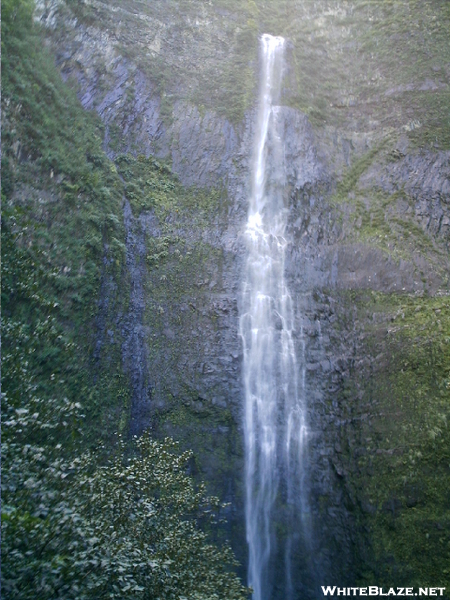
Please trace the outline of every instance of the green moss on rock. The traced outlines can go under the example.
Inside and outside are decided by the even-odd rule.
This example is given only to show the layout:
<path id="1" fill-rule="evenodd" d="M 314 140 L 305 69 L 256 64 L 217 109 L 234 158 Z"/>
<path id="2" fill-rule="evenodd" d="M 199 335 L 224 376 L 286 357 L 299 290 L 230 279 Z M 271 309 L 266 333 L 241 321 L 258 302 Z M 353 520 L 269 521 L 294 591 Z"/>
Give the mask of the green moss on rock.
<path id="1" fill-rule="evenodd" d="M 361 544 L 370 544 L 373 557 L 361 567 L 361 581 L 368 584 L 376 576 L 381 585 L 448 586 L 450 573 L 447 567 L 450 560 L 450 515 L 448 501 L 450 490 L 450 448 L 448 432 L 448 421 L 450 417 L 450 302 L 447 294 L 433 297 L 361 292 L 353 300 L 358 310 L 358 319 L 365 323 L 361 338 L 359 352 L 366 355 L 370 365 L 351 375 L 354 386 L 343 403 L 347 424 L 344 436 L 348 440 L 347 459 L 349 484 L 360 508 Z M 349 398 L 359 393 L 358 410 Z M 358 422 L 355 429 L 351 422 Z"/>

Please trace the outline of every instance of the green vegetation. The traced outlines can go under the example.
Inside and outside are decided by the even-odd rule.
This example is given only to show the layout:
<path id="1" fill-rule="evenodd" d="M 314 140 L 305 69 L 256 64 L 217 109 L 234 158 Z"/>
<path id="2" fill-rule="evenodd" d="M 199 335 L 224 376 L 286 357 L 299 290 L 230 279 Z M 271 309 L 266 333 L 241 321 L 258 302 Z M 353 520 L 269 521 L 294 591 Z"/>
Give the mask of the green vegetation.
<path id="1" fill-rule="evenodd" d="M 94 337 L 91 333 L 93 325 L 98 327 L 96 302 L 102 283 L 125 277 L 122 272 L 124 261 L 123 228 L 121 210 L 123 187 L 114 167 L 103 154 L 100 122 L 82 109 L 74 93 L 65 86 L 54 66 L 52 56 L 42 48 L 42 36 L 32 27 L 30 3 L 5 3 L 7 15 L 3 17 L 2 61 L 3 67 L 2 188 L 3 210 L 3 274 L 2 305 L 4 319 L 21 324 L 28 340 L 23 343 L 33 345 L 36 329 L 49 318 L 53 319 L 54 336 L 40 341 L 29 357 L 29 368 L 38 382 L 40 393 L 50 396 L 85 398 L 90 427 L 84 433 L 92 439 L 115 432 L 121 414 L 127 411 L 128 386 L 120 366 L 119 347 L 114 348 L 105 365 L 102 355 L 92 364 Z M 111 294 L 108 314 L 104 314 L 105 324 L 126 296 L 126 290 L 120 299 L 116 293 Z M 47 301 L 36 304 L 36 293 Z"/>
<path id="2" fill-rule="evenodd" d="M 128 275 L 124 271 L 125 248 L 122 209 L 123 195 L 128 197 L 136 212 L 145 208 L 167 213 L 171 202 L 186 197 L 208 209 L 205 195 L 185 192 L 167 170 L 150 159 L 129 160 L 145 171 L 146 182 L 141 191 L 137 172 L 134 186 L 123 171 L 124 182 L 102 150 L 102 127 L 97 117 L 83 111 L 74 94 L 63 84 L 37 28 L 32 24 L 32 2 L 3 2 L 2 42 L 3 62 L 3 121 L 2 198 L 3 202 L 2 257 L 3 360 L 2 379 L 2 597 L 27 599 L 152 598 L 243 599 L 249 595 L 233 572 L 236 562 L 228 547 L 211 545 L 209 532 L 216 532 L 221 503 L 185 474 L 193 456 L 168 439 L 157 442 L 148 435 L 126 444 L 116 432 L 127 428 L 129 383 L 121 368 L 120 334 L 115 316 L 126 309 L 129 291 Z M 114 341 L 106 347 L 106 329 L 112 329 Z M 142 193 L 151 190 L 153 194 L 147 205 Z M 118 160 L 121 170 L 128 161 Z M 192 206 L 187 200 L 184 215 Z"/>
<path id="3" fill-rule="evenodd" d="M 27 376 L 26 357 L 22 355 L 16 365 L 21 374 L 21 401 L 19 406 L 8 396 L 3 397 L 2 416 L 3 441 L 2 448 L 2 593 L 5 599 L 72 598 L 77 600 L 105 598 L 158 599 L 196 598 L 203 600 L 215 598 L 243 600 L 248 596 L 237 577 L 228 570 L 236 564 L 228 547 L 219 549 L 208 542 L 208 537 L 198 526 L 209 522 L 213 526 L 220 507 L 219 499 L 206 496 L 204 486 L 196 490 L 192 479 L 185 474 L 191 456 L 189 452 L 179 455 L 177 445 L 168 439 L 162 443 L 154 441 L 146 435 L 135 442 L 135 455 L 120 440 L 112 458 L 105 458 L 105 447 L 87 453 L 76 440 L 67 440 L 67 433 L 82 433 L 80 404 L 67 401 L 43 400 L 36 396 L 32 378 Z"/>
<path id="4" fill-rule="evenodd" d="M 119 443 L 112 459 L 105 459 L 112 450 L 111 443 L 87 452 L 83 435 L 86 430 L 85 416 L 77 399 L 84 398 L 79 394 L 71 395 L 76 399 L 62 398 L 60 373 L 66 364 L 65 375 L 71 382 L 75 348 L 68 342 L 55 315 L 57 307 L 41 293 L 42 280 L 49 274 L 37 267 L 29 253 L 18 248 L 7 230 L 4 234 L 4 293 L 7 299 L 13 294 L 19 305 L 33 311 L 34 321 L 25 321 L 19 314 L 4 318 L 3 330 L 2 465 L 2 585 L 5 598 L 113 598 L 178 598 L 184 596 L 201 598 L 245 598 L 246 594 L 235 575 L 228 571 L 235 563 L 230 549 L 211 546 L 199 526 L 220 506 L 217 499 L 206 497 L 204 488 L 195 489 L 193 481 L 184 474 L 192 454 L 177 455 L 177 446 L 169 440 L 157 442 L 146 436 L 137 441 L 136 453 L 130 459 L 130 449 Z M 41 357 L 42 371 L 37 370 L 35 354 Z"/>
<path id="5" fill-rule="evenodd" d="M 198 188 L 187 188 L 181 185 L 177 178 L 167 165 L 151 156 L 147 158 L 142 155 L 135 157 L 129 154 L 125 155 L 121 154 L 116 157 L 116 165 L 119 173 L 125 183 L 125 195 L 129 201 L 135 217 L 144 211 L 151 211 L 159 220 L 164 233 L 172 232 L 182 223 L 191 222 L 192 229 L 205 228 L 219 208 L 219 202 L 223 193 L 219 190 L 206 190 Z M 172 225 L 168 221 L 176 221 L 176 225 Z"/>
<path id="6" fill-rule="evenodd" d="M 153 157 L 118 155 L 114 165 L 103 152 L 104 127 L 94 114 L 84 112 L 72 91 L 64 85 L 32 19 L 32 1 L 5 0 L 2 4 L 3 121 L 2 196 L 3 420 L 2 539 L 4 560 L 2 573 L 5 598 L 198 598 L 245 598 L 246 593 L 232 572 L 235 563 L 229 549 L 211 546 L 209 533 L 222 540 L 223 532 L 207 516 L 220 514 L 221 504 L 185 475 L 188 468 L 209 478 L 213 490 L 223 492 L 241 463 L 241 440 L 217 377 L 204 398 L 197 395 L 208 375 L 208 365 L 197 360 L 223 323 L 221 313 L 211 306 L 211 290 L 221 291 L 224 254 L 207 235 L 224 221 L 228 208 L 224 190 L 185 189 L 166 165 Z M 344 239 L 376 247 L 401 260 L 418 253 L 439 274 L 445 246 L 421 228 L 409 211 L 400 216 L 399 204 L 413 206 L 405 193 L 362 188 L 361 178 L 373 164 L 393 159 L 393 148 L 400 133 L 407 136 L 413 149 L 450 149 L 449 43 L 450 12 L 447 0 L 411 0 L 407 2 L 337 1 L 294 3 L 290 0 L 215 0 L 209 3 L 139 2 L 143 15 L 168 23 L 158 52 L 121 39 L 118 49 L 148 75 L 158 96 L 165 126 L 171 126 L 176 100 L 194 103 L 203 117 L 211 109 L 237 126 L 255 103 L 258 37 L 263 32 L 285 35 L 291 42 L 284 101 L 307 114 L 315 128 L 336 127 L 345 137 L 374 130 L 372 149 L 350 162 L 331 200 L 337 210 L 350 211 Z M 352 385 L 343 396 L 348 483 L 362 509 L 357 511 L 359 541 L 370 546 L 372 556 L 360 564 L 359 581 L 384 585 L 450 585 L 450 516 L 448 508 L 450 365 L 450 308 L 447 296 L 426 297 L 353 292 L 351 300 L 364 327 L 358 352 L 371 358 L 369 367 L 351 375 Z M 124 197 L 131 204 L 136 230 L 148 217 L 156 229 L 145 233 L 145 324 L 149 338 L 150 377 L 161 405 L 153 418 L 155 440 L 147 436 L 130 444 L 122 441 L 129 415 L 129 382 L 121 367 L 120 317 L 126 312 L 130 289 L 122 211 Z M 69 0 L 59 10 L 70 10 L 87 26 L 107 24 L 112 12 L 93 4 Z M 119 118 L 107 126 L 111 149 L 117 152 L 126 147 Z M 121 14 L 124 32 L 132 22 L 137 39 L 147 25 L 136 21 L 132 12 Z M 123 110 L 135 100 L 135 82 L 130 74 Z M 99 86 L 106 86 L 111 73 L 99 63 Z M 197 456 L 179 450 L 165 435 L 178 438 L 182 450 L 193 446 Z"/>
<path id="7" fill-rule="evenodd" d="M 360 516 L 362 543 L 369 543 L 373 553 L 372 562 L 361 567 L 361 581 L 368 585 L 375 575 L 382 585 L 431 586 L 433 581 L 445 587 L 450 585 L 450 513 L 448 504 L 450 451 L 448 424 L 450 417 L 450 302 L 448 296 L 425 297 L 361 292 L 353 296 L 352 304 L 358 308 L 357 319 L 364 324 L 362 352 L 370 358 L 370 367 L 352 375 L 352 390 L 348 390 L 349 397 L 343 401 L 347 423 L 356 422 L 358 427 L 347 425 L 344 437 L 349 441 L 346 451 L 347 459 L 354 466 L 349 481 L 363 511 Z M 349 399 L 359 389 L 362 396 L 357 405 Z"/>
<path id="8" fill-rule="evenodd" d="M 363 174 L 373 163 L 378 155 L 387 144 L 387 140 L 383 140 L 383 142 L 375 145 L 360 157 L 356 159 L 349 169 L 345 172 L 342 178 L 337 185 L 337 190 L 332 199 L 332 203 L 339 203 L 347 200 L 350 193 L 355 192 L 360 178 Z"/>
<path id="9" fill-rule="evenodd" d="M 431 234 L 425 230 L 417 223 L 413 210 L 406 213 L 400 209 L 410 204 L 411 199 L 403 192 L 389 194 L 373 187 L 370 191 L 355 190 L 346 202 L 351 214 L 346 232 L 346 240 L 350 242 L 358 242 L 368 246 L 378 248 L 395 259 L 413 261 L 415 257 L 421 257 L 426 259 L 431 269 L 443 277 L 447 278 L 445 240 L 435 240 Z M 418 277 L 423 279 L 424 275 L 419 266 L 416 268 Z"/>

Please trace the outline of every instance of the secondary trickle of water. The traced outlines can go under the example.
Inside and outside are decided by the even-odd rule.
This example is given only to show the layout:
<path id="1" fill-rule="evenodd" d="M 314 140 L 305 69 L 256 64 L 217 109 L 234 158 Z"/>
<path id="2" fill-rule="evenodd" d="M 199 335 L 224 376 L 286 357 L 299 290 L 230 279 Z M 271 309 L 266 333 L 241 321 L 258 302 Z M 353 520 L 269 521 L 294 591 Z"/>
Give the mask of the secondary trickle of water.
<path id="1" fill-rule="evenodd" d="M 248 252 L 244 278 L 240 327 L 244 350 L 246 486 L 246 523 L 249 552 L 249 585 L 254 589 L 253 600 L 267 600 L 271 594 L 271 572 L 275 563 L 285 571 L 276 575 L 283 578 L 286 600 L 292 597 L 291 549 L 296 529 L 302 528 L 302 518 L 307 512 L 303 482 L 306 429 L 304 402 L 304 377 L 297 363 L 293 337 L 293 304 L 285 279 L 285 252 L 287 244 L 285 233 L 288 209 L 285 203 L 285 165 L 279 102 L 282 78 L 285 42 L 283 38 L 264 34 L 261 39 L 262 65 L 258 118 L 256 127 L 252 168 L 252 183 L 247 225 L 245 234 Z M 284 522 L 293 525 L 293 530 L 278 540 L 273 522 L 278 504 L 283 506 Z M 275 551 L 280 555 L 280 543 L 284 544 L 283 565 L 273 559 Z"/>

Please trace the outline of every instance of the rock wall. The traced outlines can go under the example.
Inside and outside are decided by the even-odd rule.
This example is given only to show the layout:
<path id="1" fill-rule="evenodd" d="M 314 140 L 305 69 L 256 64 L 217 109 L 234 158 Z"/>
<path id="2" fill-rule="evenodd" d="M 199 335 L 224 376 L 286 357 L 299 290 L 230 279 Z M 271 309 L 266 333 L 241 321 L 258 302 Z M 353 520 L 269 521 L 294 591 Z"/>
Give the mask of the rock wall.
<path id="1" fill-rule="evenodd" d="M 389 419 L 382 380 L 395 387 L 394 401 L 403 407 L 402 423 L 415 427 L 414 410 L 403 406 L 404 398 L 419 391 L 399 382 L 395 346 L 408 334 L 419 349 L 443 342 L 448 321 L 436 337 L 415 330 L 409 313 L 433 305 L 437 297 L 448 310 L 450 161 L 444 109 L 449 86 L 448 50 L 441 38 L 448 15 L 441 3 L 416 2 L 407 10 L 410 28 L 397 25 L 406 17 L 392 8 L 367 8 L 364 3 L 327 2 L 319 3 L 248 3 L 240 12 L 233 2 L 165 2 L 39 1 L 36 16 L 48 29 L 48 40 L 64 79 L 76 86 L 84 108 L 97 111 L 104 123 L 104 146 L 127 181 L 140 180 L 140 193 L 151 199 L 152 187 L 138 165 L 140 155 L 154 157 L 168 165 L 192 199 L 164 205 L 124 202 L 127 259 L 131 288 L 128 311 L 116 319 L 124 339 L 122 357 L 132 385 L 132 432 L 151 426 L 158 435 L 171 434 L 196 451 L 197 461 L 193 466 L 229 504 L 227 533 L 243 565 L 247 561 L 243 529 L 241 344 L 238 335 L 238 308 L 243 250 L 241 235 L 246 216 L 257 69 L 257 34 L 267 28 L 291 39 L 283 112 L 290 203 L 288 279 L 297 307 L 297 352 L 305 362 L 311 425 L 310 474 L 318 581 L 352 585 L 373 573 L 387 581 L 398 571 L 380 567 L 387 556 L 401 573 L 408 573 L 408 558 L 381 540 L 390 526 L 385 515 L 407 514 L 409 499 L 392 482 L 378 499 L 366 497 L 365 478 L 383 478 L 386 452 L 380 434 Z M 415 71 L 390 68 L 390 54 L 401 43 L 401 56 L 416 58 L 417 45 L 427 41 L 434 79 L 428 79 L 428 66 L 417 58 Z M 447 372 L 433 362 L 440 393 L 428 392 L 431 403 L 449 393 L 440 386 Z M 390 332 L 389 323 L 399 311 L 409 323 Z M 135 157 L 127 177 L 119 157 L 127 152 Z M 421 17 L 429 25 L 421 35 L 415 25 Z M 406 440 L 400 456 L 410 451 Z M 413 477 L 399 470 L 399 477 Z M 432 27 L 434 42 L 427 36 Z"/>

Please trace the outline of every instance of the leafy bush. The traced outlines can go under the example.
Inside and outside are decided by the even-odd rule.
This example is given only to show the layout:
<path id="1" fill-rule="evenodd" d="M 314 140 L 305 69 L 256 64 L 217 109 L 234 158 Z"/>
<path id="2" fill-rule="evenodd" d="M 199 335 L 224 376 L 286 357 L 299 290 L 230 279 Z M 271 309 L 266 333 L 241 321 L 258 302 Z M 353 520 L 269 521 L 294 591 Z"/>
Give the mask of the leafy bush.
<path id="1" fill-rule="evenodd" d="M 82 600 L 90 598 L 145 599 L 243 599 L 248 596 L 237 577 L 226 568 L 236 563 L 229 548 L 219 549 L 208 543 L 207 536 L 198 526 L 198 518 L 209 518 L 220 506 L 218 499 L 206 497 L 204 487 L 196 490 L 192 480 L 185 473 L 190 453 L 176 454 L 177 444 L 168 439 L 161 443 L 144 436 L 135 442 L 136 455 L 126 458 L 125 444 L 120 439 L 115 456 L 100 465 L 103 447 L 94 452 L 65 452 L 60 443 L 42 444 L 42 435 L 52 439 L 55 431 L 79 420 L 81 405 L 66 400 L 47 403 L 34 396 L 19 409 L 5 395 L 2 410 L 4 437 L 2 459 L 3 478 L 2 483 L 2 585 L 4 598 L 41 599 L 60 598 Z"/>

